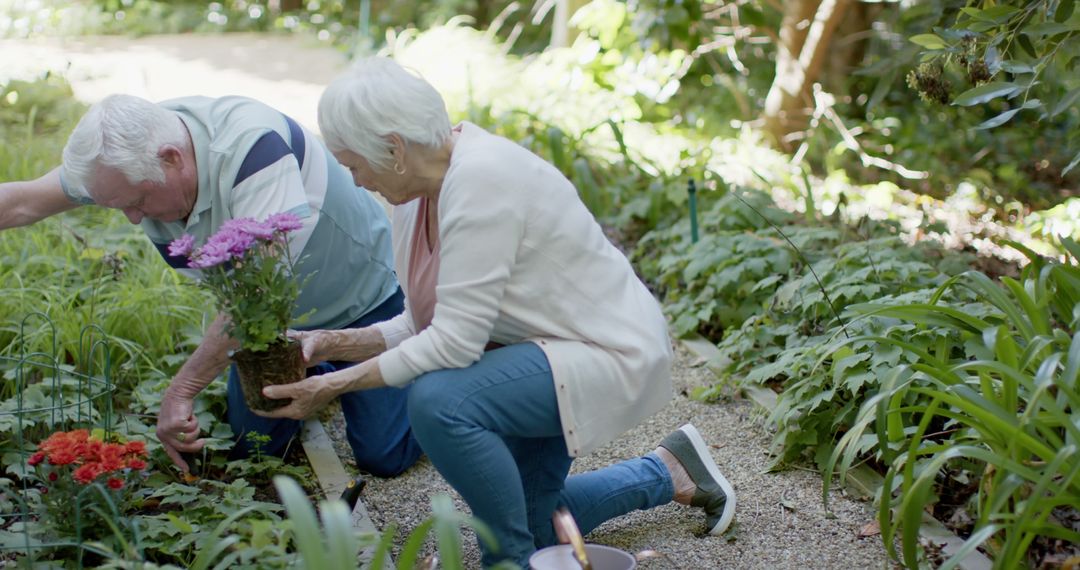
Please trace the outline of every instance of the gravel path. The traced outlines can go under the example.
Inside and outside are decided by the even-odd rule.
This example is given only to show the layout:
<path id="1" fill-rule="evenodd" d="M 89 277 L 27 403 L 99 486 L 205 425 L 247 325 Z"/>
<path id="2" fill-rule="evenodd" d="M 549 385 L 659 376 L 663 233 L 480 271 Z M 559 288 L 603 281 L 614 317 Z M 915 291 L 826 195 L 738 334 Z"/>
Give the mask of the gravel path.
<path id="1" fill-rule="evenodd" d="M 573 472 L 586 471 L 649 452 L 668 433 L 690 420 L 712 446 L 713 457 L 736 489 L 739 501 L 734 530 L 723 538 L 705 537 L 703 511 L 673 503 L 650 511 L 638 511 L 604 524 L 586 537 L 588 541 L 617 547 L 632 552 L 654 550 L 666 556 L 643 561 L 641 568 L 717 569 L 784 568 L 888 568 L 887 558 L 878 536 L 859 538 L 860 529 L 875 518 L 871 506 L 834 491 L 827 514 L 821 502 L 821 479 L 817 473 L 805 470 L 766 473 L 771 435 L 765 426 L 763 412 L 745 399 L 721 404 L 703 404 L 685 396 L 695 386 L 710 384 L 715 378 L 684 349 L 678 349 L 674 377 L 677 395 L 665 409 L 616 441 L 574 463 Z M 428 515 L 431 496 L 441 493 L 452 495 L 459 509 L 467 512 L 466 506 L 426 459 L 396 479 L 369 478 L 363 500 L 375 525 L 381 529 L 394 522 L 399 530 L 397 544 Z M 338 412 L 326 424 L 346 467 L 355 470 L 343 436 L 343 423 Z M 479 555 L 471 534 L 466 540 L 466 567 L 479 568 Z"/>

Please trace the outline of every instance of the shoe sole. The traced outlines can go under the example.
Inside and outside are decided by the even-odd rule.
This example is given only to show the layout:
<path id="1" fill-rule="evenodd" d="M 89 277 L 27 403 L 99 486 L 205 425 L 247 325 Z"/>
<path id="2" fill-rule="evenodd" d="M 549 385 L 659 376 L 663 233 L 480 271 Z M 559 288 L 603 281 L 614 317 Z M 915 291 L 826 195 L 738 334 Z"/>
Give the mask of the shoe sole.
<path id="1" fill-rule="evenodd" d="M 695 451 L 702 460 L 708 472 L 720 486 L 727 498 L 722 515 L 717 523 L 709 530 L 709 534 L 715 536 L 722 535 L 728 528 L 733 520 L 736 504 L 736 497 L 733 488 L 729 482 L 722 474 L 712 458 L 707 445 L 698 430 L 692 424 L 687 424 L 679 428 L 689 439 Z"/>

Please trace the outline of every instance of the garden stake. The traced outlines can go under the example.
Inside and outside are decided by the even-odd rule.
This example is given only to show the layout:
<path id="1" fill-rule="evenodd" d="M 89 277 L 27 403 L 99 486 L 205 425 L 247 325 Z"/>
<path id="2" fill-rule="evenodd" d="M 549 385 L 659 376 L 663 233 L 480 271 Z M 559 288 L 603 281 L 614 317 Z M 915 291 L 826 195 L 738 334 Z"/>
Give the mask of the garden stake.
<path id="1" fill-rule="evenodd" d="M 688 187 L 689 205 L 691 229 L 691 237 L 692 243 L 697 243 L 699 238 L 697 212 L 696 186 L 693 178 L 688 180 Z"/>
<path id="2" fill-rule="evenodd" d="M 366 39 L 369 34 L 370 10 L 370 0 L 361 0 L 360 20 L 359 29 L 362 37 Z"/>

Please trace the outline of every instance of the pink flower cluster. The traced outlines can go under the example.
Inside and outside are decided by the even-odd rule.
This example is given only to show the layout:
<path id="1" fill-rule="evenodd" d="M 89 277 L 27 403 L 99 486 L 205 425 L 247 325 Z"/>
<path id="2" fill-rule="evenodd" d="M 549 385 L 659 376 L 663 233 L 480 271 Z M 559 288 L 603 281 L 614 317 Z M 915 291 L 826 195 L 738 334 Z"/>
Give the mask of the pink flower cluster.
<path id="1" fill-rule="evenodd" d="M 194 237 L 186 234 L 172 242 L 169 247 L 169 254 L 173 256 L 186 256 L 189 260 L 189 268 L 203 269 L 220 265 L 229 261 L 241 259 L 249 249 L 260 242 L 270 242 L 302 227 L 302 221 L 296 215 L 286 212 L 271 214 L 263 223 L 251 218 L 239 218 L 228 221 L 199 248 L 195 248 Z"/>

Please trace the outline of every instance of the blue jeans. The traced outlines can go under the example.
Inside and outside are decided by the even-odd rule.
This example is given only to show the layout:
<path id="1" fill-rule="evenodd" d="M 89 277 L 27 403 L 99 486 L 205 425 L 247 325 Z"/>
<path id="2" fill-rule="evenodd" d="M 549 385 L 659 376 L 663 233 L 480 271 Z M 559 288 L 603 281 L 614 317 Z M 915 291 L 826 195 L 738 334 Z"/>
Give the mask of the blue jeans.
<path id="1" fill-rule="evenodd" d="M 499 543 L 497 552 L 481 545 L 484 566 L 490 566 L 502 560 L 510 560 L 527 569 L 529 556 L 537 549 L 557 543 L 550 519 L 556 508 L 567 505 L 584 534 L 612 518 L 639 509 L 646 509 L 669 503 L 675 496 L 671 477 L 664 463 L 654 454 L 618 463 L 603 469 L 567 478 L 572 461 L 563 438 L 551 369 L 544 352 L 533 343 L 521 343 L 486 352 L 478 362 L 466 368 L 435 371 L 418 377 L 408 397 L 408 413 L 417 439 L 438 471 L 463 497 L 474 515 L 490 527 Z"/>
<path id="2" fill-rule="evenodd" d="M 390 477 L 398 475 L 414 464 L 421 455 L 421 448 L 412 435 L 406 412 L 408 389 L 382 388 L 365 391 L 357 391 L 341 394 L 339 398 L 346 423 L 346 433 L 358 466 L 362 470 L 381 477 Z M 227 390 L 228 420 L 237 438 L 232 457 L 246 457 L 251 450 L 244 436 L 251 431 L 270 436 L 271 441 L 262 448 L 264 453 L 282 455 L 289 441 L 297 434 L 301 426 L 301 420 L 265 418 L 252 413 L 244 401 L 235 365 L 230 371 Z M 403 311 L 403 295 L 400 288 L 396 294 L 346 328 L 359 328 L 392 318 Z M 356 363 L 346 362 L 324 362 L 308 369 L 307 376 L 323 374 L 351 366 Z"/>

